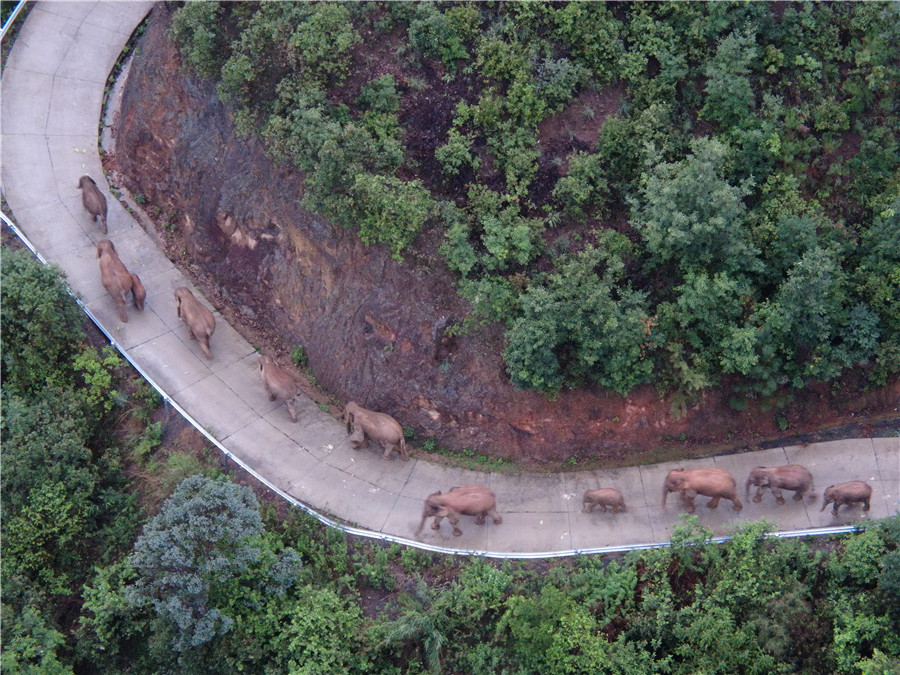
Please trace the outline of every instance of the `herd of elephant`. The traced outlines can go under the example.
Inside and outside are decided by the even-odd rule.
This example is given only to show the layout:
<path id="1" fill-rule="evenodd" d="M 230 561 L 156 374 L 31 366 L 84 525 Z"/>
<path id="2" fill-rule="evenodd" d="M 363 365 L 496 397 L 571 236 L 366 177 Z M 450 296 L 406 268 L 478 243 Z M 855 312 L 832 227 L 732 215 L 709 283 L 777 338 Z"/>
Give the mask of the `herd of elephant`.
<path id="1" fill-rule="evenodd" d="M 127 324 L 126 298 L 131 293 L 135 309 L 143 311 L 146 291 L 138 275 L 131 273 L 120 259 L 112 241 L 104 239 L 97 243 L 96 256 L 99 260 L 101 283 L 114 301 L 121 321 Z M 212 359 L 210 341 L 216 326 L 214 314 L 197 299 L 188 287 L 180 286 L 174 292 L 177 317 L 186 324 L 190 340 L 197 340 L 206 358 Z M 264 355 L 260 358 L 259 369 L 269 400 L 279 400 L 285 403 L 292 421 L 297 422 L 294 400 L 300 392 L 299 385 L 288 372 L 277 366 L 272 358 Z M 107 200 L 90 176 L 84 175 L 79 180 L 78 187 L 82 192 L 82 204 L 90 214 L 93 222 L 99 222 L 102 233 L 107 235 Z"/>
<path id="2" fill-rule="evenodd" d="M 448 493 L 435 492 L 426 499 L 421 521 L 415 535 L 419 535 L 428 517 L 434 517 L 431 529 L 438 530 L 444 517 L 450 521 L 455 537 L 462 534 L 458 526 L 459 518 L 464 515 L 475 516 L 475 522 L 480 525 L 484 524 L 486 516 L 491 516 L 496 525 L 503 521 L 497 511 L 495 494 L 485 486 L 472 485 L 452 488 Z M 696 469 L 674 469 L 668 473 L 663 485 L 663 508 L 669 493 L 679 492 L 684 509 L 690 513 L 694 513 L 694 500 L 699 495 L 710 497 L 708 508 L 716 508 L 722 498 L 732 501 L 735 512 L 744 508 L 736 490 L 736 481 L 728 471 L 714 468 Z M 756 467 L 750 473 L 745 484 L 748 495 L 752 485 L 758 489 L 752 500 L 759 503 L 765 490 L 770 489 L 779 505 L 786 503 L 781 490 L 794 491 L 793 500 L 802 501 L 812 488 L 813 479 L 809 470 L 799 464 L 773 467 Z M 822 511 L 832 502 L 835 516 L 842 505 L 862 504 L 864 512 L 869 510 L 872 489 L 865 481 L 856 480 L 831 486 L 824 491 Z M 627 511 L 622 492 L 613 487 L 585 491 L 582 512 L 589 513 L 598 505 L 604 513 L 608 510 L 615 513 Z"/>
<path id="3" fill-rule="evenodd" d="M 458 526 L 460 516 L 475 516 L 476 524 L 483 525 L 488 515 L 496 525 L 502 523 L 493 492 L 480 484 L 451 488 L 447 493 L 435 492 L 427 497 L 416 536 L 420 534 L 427 519 L 433 517 L 432 529 L 438 530 L 443 519 L 448 518 L 455 536 L 463 534 Z M 710 497 L 708 508 L 716 508 L 722 498 L 732 501 L 735 512 L 744 508 L 736 490 L 736 481 L 728 471 L 714 468 L 676 469 L 669 472 L 663 484 L 663 508 L 669 493 L 678 492 L 684 508 L 690 513 L 694 513 L 694 501 L 698 495 Z M 371 439 L 384 448 L 383 459 L 389 460 L 396 449 L 404 460 L 409 460 L 403 428 L 391 415 L 366 409 L 352 401 L 345 405 L 341 419 L 346 425 L 352 448 L 366 447 Z M 127 322 L 126 297 L 130 291 L 136 309 L 143 310 L 146 292 L 138 276 L 129 272 L 119 257 L 112 242 L 104 238 L 97 245 L 102 284 L 113 298 L 123 322 Z M 779 505 L 784 504 L 783 490 L 794 491 L 793 500 L 801 501 L 812 490 L 813 478 L 809 470 L 799 464 L 774 467 L 755 467 L 746 479 L 747 494 L 752 486 L 758 487 L 753 502 L 759 503 L 765 490 L 770 489 Z M 187 326 L 190 339 L 196 339 L 206 357 L 211 358 L 210 340 L 215 330 L 215 320 L 211 311 L 198 301 L 188 288 L 182 286 L 175 289 L 176 313 Z M 263 354 L 259 361 L 260 374 L 270 401 L 284 402 L 293 423 L 298 421 L 294 400 L 301 392 L 298 382 L 269 356 Z M 869 510 L 872 489 L 865 481 L 855 480 L 827 487 L 824 493 L 822 511 L 832 502 L 835 516 L 842 505 L 862 504 L 864 512 Z M 107 204 L 104 196 L 90 176 L 84 175 L 79 182 L 83 204 L 95 222 L 99 219 L 102 232 L 107 233 Z M 587 490 L 583 496 L 583 512 L 590 513 L 596 507 L 616 513 L 627 511 L 623 496 L 615 487 Z"/>

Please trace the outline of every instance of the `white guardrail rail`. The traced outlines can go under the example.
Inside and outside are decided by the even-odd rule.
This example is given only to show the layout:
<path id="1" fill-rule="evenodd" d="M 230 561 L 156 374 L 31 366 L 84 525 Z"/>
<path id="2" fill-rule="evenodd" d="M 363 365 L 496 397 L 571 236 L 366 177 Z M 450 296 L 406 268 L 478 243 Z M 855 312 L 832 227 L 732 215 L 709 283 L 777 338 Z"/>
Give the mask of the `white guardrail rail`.
<path id="1" fill-rule="evenodd" d="M 356 536 L 399 544 L 437 553 L 507 559 L 537 559 L 632 551 L 670 546 L 671 542 L 663 542 L 541 552 L 500 552 L 480 550 L 452 549 L 427 544 L 411 539 L 346 525 L 326 516 L 281 490 L 233 454 L 194 419 L 155 382 L 114 338 L 67 285 L 68 290 L 85 313 L 123 357 L 160 395 L 166 404 L 171 406 L 228 458 L 268 488 L 293 505 L 299 507 L 326 525 Z M 765 537 L 786 538 L 833 535 L 865 530 L 864 524 L 850 526 L 845 526 L 767 533 Z M 36 249 L 32 243 L 13 221 L 0 212 L 2 220 L 44 265 L 49 263 Z M 0 30 L 0 39 L 2 39 L 26 3 L 21 0 Z M 724 536 L 708 540 L 714 543 L 726 542 L 732 537 Z"/>

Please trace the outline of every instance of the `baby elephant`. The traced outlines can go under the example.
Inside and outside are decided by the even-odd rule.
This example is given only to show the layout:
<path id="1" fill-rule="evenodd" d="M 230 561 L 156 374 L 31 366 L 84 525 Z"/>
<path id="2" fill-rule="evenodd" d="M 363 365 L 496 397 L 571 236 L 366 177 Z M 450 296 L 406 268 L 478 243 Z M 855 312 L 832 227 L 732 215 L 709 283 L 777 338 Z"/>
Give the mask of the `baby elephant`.
<path id="1" fill-rule="evenodd" d="M 872 489 L 866 482 L 857 480 L 830 486 L 824 491 L 823 505 L 821 511 L 823 511 L 829 503 L 834 503 L 833 510 L 833 515 L 837 515 L 840 506 L 847 504 L 863 503 L 863 511 L 869 511 Z"/>
<path id="2" fill-rule="evenodd" d="M 351 435 L 351 444 L 354 449 L 367 446 L 370 439 L 381 445 L 385 451 L 382 458 L 389 461 L 395 448 L 399 451 L 403 460 L 408 461 L 409 457 L 402 427 L 394 418 L 387 414 L 369 410 L 352 401 L 346 404 L 342 418 L 347 426 L 347 430 Z"/>
<path id="3" fill-rule="evenodd" d="M 79 181 L 78 188 L 82 190 L 82 199 L 84 208 L 91 214 L 93 223 L 99 216 L 101 230 L 103 234 L 107 234 L 107 204 L 105 196 L 101 192 L 92 178 L 87 175 L 83 175 Z"/>
<path id="4" fill-rule="evenodd" d="M 131 292 L 135 307 L 139 310 L 143 310 L 146 292 L 138 276 L 130 273 L 120 259 L 112 242 L 108 240 L 102 240 L 98 242 L 96 256 L 99 260 L 102 284 L 112 297 L 119 310 L 119 317 L 122 322 L 129 321 L 125 310 L 127 293 Z"/>
<path id="5" fill-rule="evenodd" d="M 760 504 L 765 489 L 770 488 L 778 504 L 784 504 L 785 500 L 781 493 L 782 489 L 794 491 L 793 499 L 800 502 L 812 487 L 813 481 L 812 474 L 804 467 L 800 465 L 785 465 L 774 467 L 756 467 L 750 473 L 746 482 L 746 491 L 748 495 L 751 486 L 759 487 L 752 501 Z"/>
<path id="6" fill-rule="evenodd" d="M 280 400 L 285 403 L 292 421 L 297 422 L 297 415 L 294 403 L 295 397 L 301 393 L 299 385 L 288 372 L 280 368 L 270 356 L 262 355 L 259 361 L 259 367 L 261 376 L 270 401 Z"/>
<path id="7" fill-rule="evenodd" d="M 192 292 L 186 287 L 181 286 L 175 290 L 175 296 L 177 307 L 177 315 L 187 325 L 190 339 L 197 339 L 203 352 L 207 358 L 211 358 L 210 339 L 215 330 L 215 320 L 211 311 L 196 299 Z"/>
<path id="8" fill-rule="evenodd" d="M 492 517 L 494 524 L 502 524 L 502 517 L 497 513 L 494 493 L 486 487 L 478 485 L 460 487 L 452 487 L 448 493 L 443 494 L 439 491 L 432 494 L 426 499 L 420 524 L 415 533 L 415 537 L 420 534 L 428 517 L 435 517 L 430 529 L 438 530 L 442 519 L 446 517 L 451 523 L 454 536 L 462 536 L 458 524 L 460 515 L 470 515 L 475 516 L 476 525 L 483 525 L 487 515 Z"/>
<path id="9" fill-rule="evenodd" d="M 600 506 L 603 512 L 606 512 L 608 507 L 612 509 L 612 513 L 625 512 L 626 508 L 622 494 L 619 490 L 611 488 L 600 488 L 600 489 L 584 491 L 583 500 L 583 512 L 587 513 L 591 513 L 595 506 Z"/>

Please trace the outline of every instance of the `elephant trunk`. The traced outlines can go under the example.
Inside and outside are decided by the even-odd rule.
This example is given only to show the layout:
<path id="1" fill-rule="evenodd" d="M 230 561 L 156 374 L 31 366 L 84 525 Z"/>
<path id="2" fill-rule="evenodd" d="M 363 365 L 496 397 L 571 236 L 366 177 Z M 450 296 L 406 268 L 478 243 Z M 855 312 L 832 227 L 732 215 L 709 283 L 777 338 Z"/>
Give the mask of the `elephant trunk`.
<path id="1" fill-rule="evenodd" d="M 670 491 L 667 485 L 664 485 L 662 495 L 662 507 L 665 508 L 667 500 L 667 497 Z"/>
<path id="2" fill-rule="evenodd" d="M 749 493 L 752 482 L 752 476 L 748 476 L 746 483 L 745 496 L 749 496 Z"/>
<path id="3" fill-rule="evenodd" d="M 824 511 L 825 509 L 832 500 L 827 496 L 823 499 L 823 504 L 821 510 L 820 508 L 820 512 Z"/>

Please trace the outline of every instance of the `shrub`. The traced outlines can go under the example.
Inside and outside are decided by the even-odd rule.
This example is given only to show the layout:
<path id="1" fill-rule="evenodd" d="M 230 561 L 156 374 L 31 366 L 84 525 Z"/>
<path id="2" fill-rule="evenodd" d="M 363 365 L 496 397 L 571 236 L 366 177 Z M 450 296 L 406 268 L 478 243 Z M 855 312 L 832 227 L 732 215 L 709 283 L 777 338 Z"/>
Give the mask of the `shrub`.
<path id="1" fill-rule="evenodd" d="M 533 283 L 520 297 L 521 315 L 510 324 L 504 357 L 511 380 L 516 387 L 539 389 L 551 395 L 559 391 L 563 384 L 572 386 L 586 382 L 593 382 L 625 394 L 636 386 L 649 380 L 652 370 L 652 362 L 645 353 L 651 343 L 645 295 L 627 288 L 613 288 L 609 282 L 599 277 L 595 270 L 602 258 L 595 249 L 589 249 L 564 265 L 543 283 Z"/>
<path id="2" fill-rule="evenodd" d="M 733 32 L 720 42 L 714 56 L 705 66 L 704 73 L 707 78 L 706 89 L 706 100 L 699 114 L 705 119 L 716 121 L 727 127 L 741 125 L 752 119 L 755 106 L 755 97 L 749 76 L 757 56 L 756 37 L 754 33 L 748 31 L 741 34 Z"/>
<path id="3" fill-rule="evenodd" d="M 170 39 L 178 45 L 181 52 L 198 74 L 204 77 L 215 77 L 219 74 L 228 52 L 224 40 L 225 36 L 219 29 L 223 8 L 219 2 L 188 2 L 174 12 L 169 33 Z"/>
<path id="4" fill-rule="evenodd" d="M 394 177 L 361 173 L 356 176 L 350 195 L 360 215 L 360 238 L 367 243 L 378 242 L 388 244 L 395 259 L 401 260 L 401 253 L 410 243 L 436 208 L 429 193 L 419 181 L 406 182 Z"/>
<path id="5" fill-rule="evenodd" d="M 470 150 L 473 139 L 473 134 L 465 134 L 455 127 L 449 130 L 447 143 L 435 149 L 435 157 L 442 167 L 444 173 L 450 176 L 454 176 L 458 174 L 461 168 L 465 165 L 477 170 L 480 165 L 480 158 L 472 155 Z"/>
<path id="6" fill-rule="evenodd" d="M 0 313 L 0 337 L 3 385 L 5 389 L 15 391 L 25 396 L 35 395 L 46 386 L 66 386 L 72 382 L 72 371 L 65 367 L 77 354 L 83 341 L 83 317 L 75 301 L 68 293 L 58 267 L 41 265 L 26 249 L 15 251 L 3 250 Z"/>
<path id="7" fill-rule="evenodd" d="M 468 54 L 460 37 L 470 33 L 471 16 L 458 11 L 449 17 L 442 12 L 442 5 L 426 2 L 416 3 L 415 10 L 409 24 L 408 34 L 410 43 L 423 57 L 441 60 L 448 65 L 452 65 L 455 59 L 468 59 Z"/>
<path id="8" fill-rule="evenodd" d="M 592 206 L 603 205 L 608 197 L 609 193 L 601 160 L 599 155 L 580 152 L 568 156 L 568 173 L 558 181 L 553 190 L 553 196 L 561 201 L 566 211 L 576 217 L 583 216 Z"/>
<path id="9" fill-rule="evenodd" d="M 307 78 L 320 84 L 340 84 L 346 76 L 351 62 L 352 49 L 362 38 L 353 27 L 347 6 L 340 3 L 317 3 L 309 6 L 309 14 L 306 20 L 297 25 L 287 42 L 291 64 Z"/>
<path id="10" fill-rule="evenodd" d="M 640 231 L 649 251 L 661 262 L 674 264 L 680 270 L 705 269 L 712 271 L 749 270 L 758 268 L 757 252 L 752 245 L 745 229 L 746 207 L 742 199 L 751 191 L 748 185 L 732 186 L 723 175 L 729 156 L 729 148 L 718 141 L 702 138 L 691 143 L 692 154 L 680 162 L 659 164 L 648 173 L 641 187 L 641 196 L 633 212 L 634 225 Z"/>

